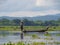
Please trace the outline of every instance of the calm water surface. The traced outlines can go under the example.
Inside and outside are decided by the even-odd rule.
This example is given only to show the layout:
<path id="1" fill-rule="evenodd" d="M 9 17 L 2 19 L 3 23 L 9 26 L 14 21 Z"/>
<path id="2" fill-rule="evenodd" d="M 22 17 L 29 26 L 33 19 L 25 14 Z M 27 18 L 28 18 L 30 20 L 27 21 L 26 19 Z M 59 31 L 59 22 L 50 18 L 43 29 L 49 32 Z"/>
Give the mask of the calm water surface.
<path id="1" fill-rule="evenodd" d="M 52 36 L 47 36 L 43 35 L 46 33 L 39 32 L 41 33 L 35 32 L 25 33 L 24 36 L 25 34 L 24 38 L 25 39 L 23 40 L 28 42 L 28 40 L 31 41 L 42 42 L 40 41 L 47 42 L 52 41 L 50 42 L 55 41 L 60 42 L 60 36 L 57 36 L 57 34 L 60 34 L 60 31 L 49 31 L 48 33 Z M 21 41 L 20 34 L 19 30 L 18 32 L 14 32 L 13 30 L 13 32 L 5 31 L 0 31 L 0 44 L 6 43 L 10 41 L 12 42 L 16 42 Z M 38 36 L 39 37 L 41 38 L 39 39 L 32 39 L 32 36 L 33 34 Z M 45 38 L 53 38 L 53 40 L 45 40 Z"/>

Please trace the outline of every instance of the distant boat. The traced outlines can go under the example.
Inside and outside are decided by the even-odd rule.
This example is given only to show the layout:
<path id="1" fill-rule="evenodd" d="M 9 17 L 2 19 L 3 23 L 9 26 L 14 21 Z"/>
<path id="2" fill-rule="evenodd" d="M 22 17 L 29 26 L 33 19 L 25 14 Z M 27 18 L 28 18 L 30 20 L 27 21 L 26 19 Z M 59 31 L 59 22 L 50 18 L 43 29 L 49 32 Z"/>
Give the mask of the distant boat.
<path id="1" fill-rule="evenodd" d="M 23 31 L 24 33 L 29 32 L 46 32 L 49 28 L 48 26 L 46 29 L 34 30 L 25 30 Z"/>

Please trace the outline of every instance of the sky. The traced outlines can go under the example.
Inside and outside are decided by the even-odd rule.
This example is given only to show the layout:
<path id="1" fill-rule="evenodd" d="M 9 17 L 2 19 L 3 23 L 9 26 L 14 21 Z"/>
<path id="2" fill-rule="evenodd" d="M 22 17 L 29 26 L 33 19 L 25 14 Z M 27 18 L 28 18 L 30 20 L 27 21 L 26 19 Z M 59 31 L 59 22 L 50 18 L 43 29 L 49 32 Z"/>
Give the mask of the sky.
<path id="1" fill-rule="evenodd" d="M 28 17 L 39 16 L 52 15 L 59 14 L 60 12 L 60 0 L 0 0 L 0 16 L 4 16 L 17 17 Z"/>

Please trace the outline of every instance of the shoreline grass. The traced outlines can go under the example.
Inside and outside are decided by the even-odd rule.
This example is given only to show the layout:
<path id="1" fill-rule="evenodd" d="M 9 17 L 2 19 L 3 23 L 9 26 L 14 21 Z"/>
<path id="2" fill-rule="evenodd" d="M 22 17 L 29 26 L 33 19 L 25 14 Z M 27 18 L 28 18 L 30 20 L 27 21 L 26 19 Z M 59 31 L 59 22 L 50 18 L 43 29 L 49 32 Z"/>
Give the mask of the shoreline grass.
<path id="1" fill-rule="evenodd" d="M 5 45 L 46 45 L 46 44 L 50 45 L 48 44 L 53 45 L 60 45 L 60 42 L 47 42 L 49 43 L 41 42 L 34 42 L 30 43 L 18 42 L 14 43 L 10 42 L 2 44 Z"/>

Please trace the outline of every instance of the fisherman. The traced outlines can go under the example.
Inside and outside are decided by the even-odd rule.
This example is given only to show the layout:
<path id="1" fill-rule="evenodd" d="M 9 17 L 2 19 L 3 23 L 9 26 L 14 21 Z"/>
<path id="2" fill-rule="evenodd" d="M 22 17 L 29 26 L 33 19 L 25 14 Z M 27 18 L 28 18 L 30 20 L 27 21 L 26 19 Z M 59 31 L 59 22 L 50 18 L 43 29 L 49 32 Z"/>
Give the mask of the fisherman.
<path id="1" fill-rule="evenodd" d="M 23 22 L 21 22 L 20 24 L 21 28 L 20 26 L 21 30 L 21 39 L 23 39 Z"/>
<path id="2" fill-rule="evenodd" d="M 20 23 L 21 27 L 20 26 L 21 30 L 22 32 L 23 30 L 23 22 Z"/>

